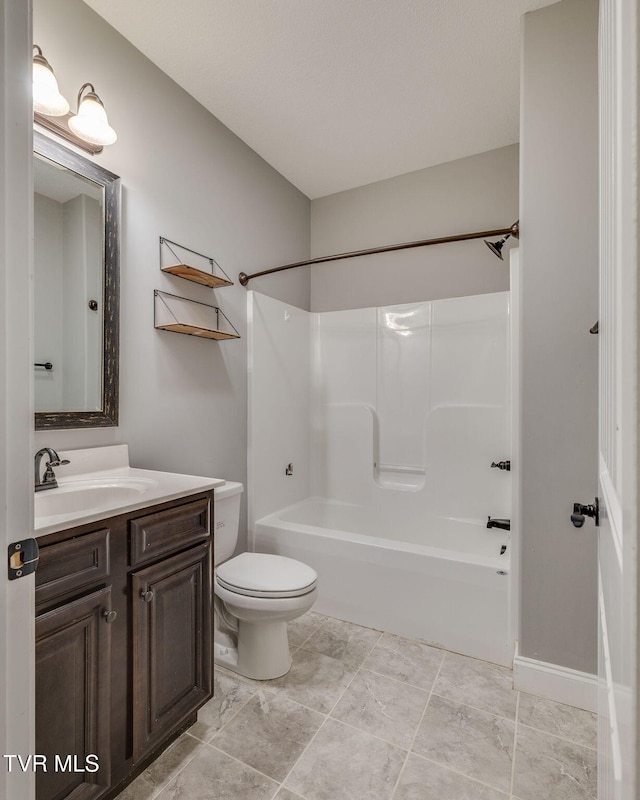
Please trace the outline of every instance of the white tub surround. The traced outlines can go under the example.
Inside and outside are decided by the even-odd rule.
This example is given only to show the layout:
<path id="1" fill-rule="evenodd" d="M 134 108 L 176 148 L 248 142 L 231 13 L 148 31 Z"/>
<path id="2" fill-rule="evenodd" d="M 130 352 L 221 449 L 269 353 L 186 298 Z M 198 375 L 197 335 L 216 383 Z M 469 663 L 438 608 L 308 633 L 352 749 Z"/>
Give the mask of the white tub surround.
<path id="1" fill-rule="evenodd" d="M 54 468 L 59 487 L 38 492 L 35 498 L 35 532 L 38 537 L 77 525 L 89 523 L 110 516 L 165 502 L 223 485 L 225 481 L 220 479 L 133 468 L 129 466 L 128 446 L 125 444 L 57 452 L 61 459 L 69 460 L 69 464 Z"/>
<path id="2" fill-rule="evenodd" d="M 512 663 L 514 640 L 512 628 L 509 532 L 487 526 L 487 518 L 511 518 L 511 473 L 490 467 L 493 462 L 510 460 L 510 395 L 509 294 L 500 293 L 389 307 L 311 314 L 250 291 L 250 393 L 249 398 L 250 534 L 255 550 L 291 556 L 312 566 L 319 574 L 318 611 L 346 620 L 416 638 L 507 666 Z"/>

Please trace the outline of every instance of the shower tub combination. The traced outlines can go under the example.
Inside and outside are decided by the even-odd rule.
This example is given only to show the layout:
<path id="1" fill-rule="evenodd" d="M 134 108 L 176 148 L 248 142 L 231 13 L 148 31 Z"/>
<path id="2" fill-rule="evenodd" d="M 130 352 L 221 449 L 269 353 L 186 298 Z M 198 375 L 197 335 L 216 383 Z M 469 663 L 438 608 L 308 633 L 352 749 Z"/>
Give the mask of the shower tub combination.
<path id="1" fill-rule="evenodd" d="M 319 573 L 317 612 L 425 642 L 503 665 L 511 665 L 513 656 L 510 532 L 487 526 L 487 516 L 510 518 L 511 488 L 510 473 L 491 468 L 491 462 L 510 458 L 509 299 L 505 293 L 388 308 L 311 314 L 253 293 L 252 337 L 261 336 L 262 345 L 251 349 L 250 410 L 250 542 L 257 551 L 285 555 L 307 563 Z M 287 328 L 278 324 L 294 315 L 307 333 L 307 343 L 299 328 L 292 333 L 309 362 L 307 374 L 286 342 Z M 265 341 L 279 352 L 270 362 L 259 357 Z M 293 477 L 276 468 L 291 462 L 295 466 Z"/>
<path id="2" fill-rule="evenodd" d="M 509 562 L 508 533 L 476 523 L 446 520 L 436 530 L 405 528 L 401 523 L 395 526 L 383 526 L 368 519 L 366 509 L 351 507 L 325 500 L 309 499 L 263 518 L 255 526 L 256 543 L 261 551 L 289 556 L 310 564 L 319 574 L 319 599 L 314 608 L 320 612 L 366 626 L 420 639 L 434 645 L 503 665 L 511 665 L 513 649 L 509 641 Z"/>

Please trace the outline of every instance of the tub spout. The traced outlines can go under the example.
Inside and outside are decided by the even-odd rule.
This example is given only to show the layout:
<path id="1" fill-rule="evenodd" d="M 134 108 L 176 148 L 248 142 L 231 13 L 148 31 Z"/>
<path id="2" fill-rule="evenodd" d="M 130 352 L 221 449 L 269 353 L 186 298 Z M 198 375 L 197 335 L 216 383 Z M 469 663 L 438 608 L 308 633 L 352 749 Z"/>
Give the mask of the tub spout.
<path id="1" fill-rule="evenodd" d="M 505 530 L 510 530 L 510 519 L 504 519 L 494 518 L 492 519 L 489 515 L 488 520 L 486 527 L 489 529 L 493 528 L 497 528 Z"/>

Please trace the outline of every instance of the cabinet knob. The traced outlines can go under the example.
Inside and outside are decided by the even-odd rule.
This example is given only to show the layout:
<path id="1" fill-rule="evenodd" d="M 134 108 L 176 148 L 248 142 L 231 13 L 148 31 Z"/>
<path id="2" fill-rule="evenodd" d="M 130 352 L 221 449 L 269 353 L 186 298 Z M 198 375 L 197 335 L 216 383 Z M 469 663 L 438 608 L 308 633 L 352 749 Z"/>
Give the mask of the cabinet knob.
<path id="1" fill-rule="evenodd" d="M 154 594 L 152 590 L 149 590 L 141 592 L 141 598 L 144 602 L 148 603 L 152 601 Z"/>
<path id="2" fill-rule="evenodd" d="M 112 623 L 117 619 L 117 612 L 113 610 L 109 611 L 105 610 L 103 613 L 103 616 L 107 623 L 111 624 Z"/>

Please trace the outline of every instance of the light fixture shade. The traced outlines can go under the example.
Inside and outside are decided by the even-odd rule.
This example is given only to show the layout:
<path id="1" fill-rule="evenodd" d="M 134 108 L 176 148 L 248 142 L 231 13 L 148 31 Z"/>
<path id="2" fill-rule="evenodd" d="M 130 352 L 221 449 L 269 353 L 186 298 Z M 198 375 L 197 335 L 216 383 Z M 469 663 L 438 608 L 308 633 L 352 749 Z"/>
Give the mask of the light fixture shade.
<path id="1" fill-rule="evenodd" d="M 44 57 L 36 55 L 33 61 L 33 99 L 34 111 L 51 116 L 63 116 L 69 112 L 69 104 L 59 90 L 58 84 L 52 69 Z"/>
<path id="2" fill-rule="evenodd" d="M 89 92 L 80 102 L 77 114 L 69 119 L 68 124 L 71 130 L 82 139 L 95 145 L 111 145 L 117 140 L 117 135 L 114 129 L 109 126 L 107 116 L 99 97 L 93 92 Z"/>

